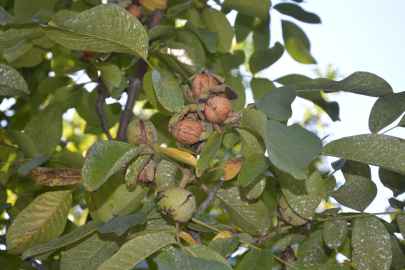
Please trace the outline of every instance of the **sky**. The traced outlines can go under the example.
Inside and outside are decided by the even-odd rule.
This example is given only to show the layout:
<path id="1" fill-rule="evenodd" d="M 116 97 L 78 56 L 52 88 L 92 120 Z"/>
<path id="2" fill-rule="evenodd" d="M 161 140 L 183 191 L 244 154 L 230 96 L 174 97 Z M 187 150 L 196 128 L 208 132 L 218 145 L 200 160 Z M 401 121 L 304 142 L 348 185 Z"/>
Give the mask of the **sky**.
<path id="1" fill-rule="evenodd" d="M 311 53 L 317 61 L 318 65 L 305 65 L 295 62 L 287 53 L 273 66 L 262 72 L 261 76 L 275 79 L 284 75 L 294 73 L 306 75 L 315 79 L 314 69 L 318 68 L 325 73 L 328 64 L 333 64 L 338 70 L 340 75 L 346 77 L 357 71 L 364 71 L 373 73 L 385 79 L 393 88 L 394 92 L 401 92 L 405 90 L 403 86 L 403 74 L 405 70 L 405 37 L 403 27 L 405 23 L 405 17 L 403 13 L 405 9 L 405 1 L 401 0 L 380 1 L 372 0 L 342 0 L 338 1 L 326 0 L 307 0 L 300 5 L 308 11 L 318 14 L 323 24 L 306 24 L 279 13 L 275 10 L 270 10 L 271 20 L 271 47 L 277 41 L 282 42 L 282 36 L 280 19 L 290 20 L 298 25 L 305 31 L 311 42 Z M 347 93 L 341 93 L 337 95 L 327 95 L 329 99 L 339 102 L 341 122 L 332 122 L 329 118 L 325 117 L 329 126 L 326 130 L 326 134 L 330 134 L 329 141 L 344 137 L 362 134 L 370 134 L 368 127 L 368 117 L 376 98 Z M 367 208 L 366 212 L 385 212 L 389 206 L 388 199 L 393 196 L 391 191 L 383 186 L 379 181 L 377 168 L 371 165 L 372 179 L 377 185 L 378 193 L 374 202 Z M 293 104 L 293 120 L 297 121 L 302 116 L 298 99 Z M 405 138 L 405 128 L 397 128 L 387 133 L 389 135 Z M 339 172 L 335 174 L 340 185 L 344 182 L 343 175 Z M 405 200 L 405 195 L 400 195 L 398 199 Z M 273 5 L 282 2 L 273 0 Z M 388 129 L 400 120 L 398 119 L 394 124 L 384 129 Z M 382 218 L 389 219 L 388 215 Z M 329 159 L 330 162 L 336 159 Z"/>

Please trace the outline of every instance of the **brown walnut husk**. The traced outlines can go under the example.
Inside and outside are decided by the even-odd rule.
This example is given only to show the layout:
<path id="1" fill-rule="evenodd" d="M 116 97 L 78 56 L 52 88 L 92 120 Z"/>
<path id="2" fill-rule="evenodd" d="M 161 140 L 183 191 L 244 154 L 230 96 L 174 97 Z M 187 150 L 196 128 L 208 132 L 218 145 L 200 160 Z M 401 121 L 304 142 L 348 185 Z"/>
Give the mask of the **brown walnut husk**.
<path id="1" fill-rule="evenodd" d="M 228 114 L 232 112 L 232 106 L 230 102 L 227 98 L 218 96 L 213 97 L 208 100 L 207 101 L 204 109 L 204 113 L 206 117 L 206 118 L 209 122 L 218 124 L 222 123 L 228 118 Z"/>
<path id="2" fill-rule="evenodd" d="M 173 134 L 173 135 L 176 139 L 182 143 L 189 144 L 194 144 L 200 141 L 200 136 L 203 131 L 200 122 L 193 119 L 183 119 L 179 124 L 178 134 Z"/>
<path id="3" fill-rule="evenodd" d="M 142 170 L 139 175 L 137 181 L 143 184 L 147 184 L 152 187 L 156 186 L 156 183 L 154 178 L 157 166 L 155 160 L 152 158 Z"/>

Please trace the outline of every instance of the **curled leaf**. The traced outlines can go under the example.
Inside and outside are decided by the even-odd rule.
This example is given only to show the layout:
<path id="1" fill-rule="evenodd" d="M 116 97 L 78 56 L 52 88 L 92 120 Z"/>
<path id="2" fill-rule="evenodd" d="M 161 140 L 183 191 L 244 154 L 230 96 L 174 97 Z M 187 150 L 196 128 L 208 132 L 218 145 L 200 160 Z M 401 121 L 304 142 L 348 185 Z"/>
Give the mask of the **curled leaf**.
<path id="1" fill-rule="evenodd" d="M 236 158 L 236 157 L 227 161 L 222 164 L 222 168 L 224 172 L 221 178 L 221 180 L 225 180 L 223 181 L 229 180 L 235 177 L 239 172 L 242 165 L 242 161 L 240 158 Z"/>
<path id="2" fill-rule="evenodd" d="M 30 171 L 30 179 L 42 185 L 53 185 L 58 186 L 74 184 L 82 179 L 81 169 L 73 168 L 64 169 L 60 168 L 55 168 L 39 167 Z"/>
<path id="3" fill-rule="evenodd" d="M 178 235 L 183 239 L 190 245 L 197 245 L 197 243 L 192 237 L 192 236 L 185 232 L 181 231 Z"/>
<path id="4" fill-rule="evenodd" d="M 196 166 L 197 162 L 197 160 L 191 153 L 174 148 L 167 148 L 157 145 L 156 148 L 157 152 L 158 152 L 162 153 L 179 161 L 183 162 L 192 166 Z"/>

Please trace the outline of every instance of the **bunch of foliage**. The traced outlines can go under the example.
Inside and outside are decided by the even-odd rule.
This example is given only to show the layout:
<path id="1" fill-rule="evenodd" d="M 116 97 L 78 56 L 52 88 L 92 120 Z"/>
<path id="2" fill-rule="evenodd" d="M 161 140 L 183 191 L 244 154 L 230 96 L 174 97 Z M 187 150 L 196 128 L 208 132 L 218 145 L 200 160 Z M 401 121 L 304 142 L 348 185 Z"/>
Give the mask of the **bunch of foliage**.
<path id="1" fill-rule="evenodd" d="M 218 0 L 212 7 L 202 0 L 173 0 L 113 1 L 104 5 L 97 0 L 0 0 L 0 44 L 2 52 L 0 67 L 0 98 L 11 97 L 16 101 L 1 117 L 3 127 L 0 133 L 0 205 L 2 213 L 1 225 L 6 233 L 1 239 L 7 250 L 1 251 L 2 269 L 21 269 L 29 265 L 38 269 L 131 269 L 144 261 L 150 269 L 277 269 L 402 269 L 405 264 L 404 244 L 393 233 L 405 233 L 404 202 L 391 198 L 393 221 L 389 223 L 365 211 L 377 194 L 377 187 L 371 179 L 370 165 L 379 167 L 380 181 L 397 196 L 405 192 L 405 145 L 403 139 L 378 133 L 400 117 L 405 110 L 405 93 L 395 93 L 386 81 L 371 73 L 357 72 L 341 81 L 308 78 L 302 75 L 290 74 L 275 80 L 281 87 L 266 78 L 260 78 L 257 73 L 274 64 L 286 52 L 303 65 L 316 63 L 310 52 L 310 43 L 304 32 L 290 20 L 281 20 L 284 45 L 278 42 L 270 49 L 270 9 L 305 23 L 320 23 L 319 17 L 302 9 L 299 0 L 272 5 L 270 0 Z M 198 138 L 204 143 L 196 147 L 180 144 L 170 133 L 174 116 L 184 115 L 192 96 L 184 95 L 179 85 L 193 89 L 191 77 L 204 67 L 211 73 L 222 77 L 238 98 L 230 98 L 232 120 L 219 123 L 210 136 Z M 339 119 L 338 103 L 327 102 L 324 93 L 343 91 L 378 98 L 370 114 L 369 123 L 371 134 L 342 138 L 324 145 L 319 137 L 298 124 L 286 125 L 292 114 L 291 105 L 297 96 L 311 101 L 322 109 L 335 121 Z M 328 201 L 331 196 L 342 205 L 358 211 L 341 213 L 339 207 L 315 212 L 323 200 Z M 255 102 L 246 106 L 245 83 L 240 68 L 242 64 L 253 76 L 249 82 Z M 341 158 L 332 164 L 333 173 L 322 171 L 321 160 L 325 155 Z M 342 170 L 346 183 L 337 189 L 333 174 Z M 73 108 L 81 121 L 62 119 L 64 113 Z M 122 95 L 127 97 L 124 109 L 118 102 L 106 104 L 106 98 L 120 100 Z M 232 9 L 237 12 L 233 28 L 226 16 Z M 86 74 L 91 82 L 81 83 L 76 74 Z M 338 252 L 348 259 L 339 263 L 335 260 Z M 134 106 L 142 107 L 141 113 L 133 114 Z M 231 258 L 236 250 L 244 251 Z M 92 91 L 86 91 L 91 85 L 96 85 Z M 405 124 L 404 117 L 397 126 Z M 186 204 L 187 212 L 180 212 Z"/>

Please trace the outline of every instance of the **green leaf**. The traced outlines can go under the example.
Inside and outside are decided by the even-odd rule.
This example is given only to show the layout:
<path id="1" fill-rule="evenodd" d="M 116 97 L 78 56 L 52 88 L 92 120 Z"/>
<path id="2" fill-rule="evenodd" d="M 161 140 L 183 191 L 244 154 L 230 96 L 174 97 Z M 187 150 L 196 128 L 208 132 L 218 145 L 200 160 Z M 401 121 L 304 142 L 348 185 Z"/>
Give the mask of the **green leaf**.
<path id="1" fill-rule="evenodd" d="M 297 214 L 306 219 L 312 218 L 315 213 L 316 209 L 322 200 L 324 195 L 323 181 L 318 171 L 315 166 L 311 164 L 309 167 L 309 172 L 307 176 L 304 180 L 299 180 L 294 178 L 289 174 L 278 169 L 276 169 L 277 174 L 279 177 L 282 191 L 284 196 L 289 205 Z"/>
<path id="2" fill-rule="evenodd" d="M 158 164 L 155 175 L 156 186 L 155 193 L 161 188 L 167 186 L 173 186 L 175 185 L 174 178 L 178 168 L 171 162 L 167 160 L 164 159 Z"/>
<path id="3" fill-rule="evenodd" d="M 6 11 L 3 7 L 0 7 L 0 25 L 6 25 L 8 20 L 13 17 L 13 16 Z"/>
<path id="4" fill-rule="evenodd" d="M 25 154 L 27 158 L 38 158 L 38 153 L 35 145 L 31 138 L 28 135 L 17 130 L 7 129 L 6 131 L 5 129 L 5 134 L 9 136 L 19 147 Z"/>
<path id="5" fill-rule="evenodd" d="M 194 246 L 189 246 L 188 245 L 187 250 L 191 255 L 194 254 L 198 257 L 211 261 L 217 261 L 222 263 L 229 267 L 228 268 L 228 269 L 232 269 L 232 268 L 226 260 L 222 256 L 212 249 L 204 245 L 192 245 Z"/>
<path id="6" fill-rule="evenodd" d="M 223 133 L 219 134 L 218 132 L 214 131 L 213 133 L 207 141 L 202 150 L 200 154 L 200 157 L 197 162 L 196 169 L 196 173 L 197 177 L 199 177 L 203 175 L 205 169 L 211 161 L 215 158 L 221 144 L 222 138 Z"/>
<path id="7" fill-rule="evenodd" d="M 281 13 L 292 17 L 300 21 L 308 23 L 312 23 L 316 24 L 321 22 L 320 18 L 316 14 L 308 12 L 303 9 L 298 5 L 293 4 L 289 3 L 282 3 L 275 5 L 274 8 L 275 9 Z"/>
<path id="8" fill-rule="evenodd" d="M 320 78 L 305 82 L 298 83 L 294 85 L 297 91 L 318 91 L 331 92 L 342 91 L 365 95 L 375 97 L 379 97 L 385 94 L 393 93 L 392 87 L 382 78 L 374 74 L 366 72 L 356 72 L 340 81 L 336 81 L 324 78 Z"/>
<path id="9" fill-rule="evenodd" d="M 33 257 L 37 256 L 42 255 L 49 252 L 53 252 L 63 247 L 70 245 L 79 241 L 81 241 L 90 235 L 97 231 L 97 227 L 104 223 L 100 221 L 90 221 L 90 222 L 61 237 L 47 243 L 37 246 L 31 248 L 25 251 L 22 255 L 23 258 Z"/>
<path id="10" fill-rule="evenodd" d="M 236 270 L 264 270 L 271 269 L 273 268 L 274 260 L 272 251 L 269 249 L 262 249 L 260 250 L 254 249 L 250 251 L 246 255 L 241 262 L 235 269 Z"/>
<path id="11" fill-rule="evenodd" d="M 297 256 L 300 261 L 306 261 L 320 263 L 326 263 L 331 255 L 333 251 L 326 246 L 323 240 L 323 229 L 318 226 L 313 226 L 307 238 L 301 243 L 299 245 L 297 253 Z"/>
<path id="12" fill-rule="evenodd" d="M 142 201 L 145 197 L 149 190 L 149 187 L 142 187 L 141 185 L 137 185 L 130 187 L 124 184 L 117 189 L 114 195 L 113 202 L 113 213 L 115 216 L 120 215 L 126 215 L 131 213 L 140 205 Z"/>
<path id="13" fill-rule="evenodd" d="M 26 25 L 22 26 L 12 26 L 5 28 L 6 30 L 0 29 L 0 46 L 7 48 L 12 47 L 16 45 L 22 40 L 27 39 L 31 39 L 39 37 L 43 35 L 44 33 L 42 29 L 37 26 L 39 25 Z"/>
<path id="14" fill-rule="evenodd" d="M 395 270 L 402 270 L 405 264 L 405 260 L 404 247 L 403 243 L 394 235 L 392 234 L 390 234 L 391 245 L 393 254 L 392 261 L 390 269 Z"/>
<path id="15" fill-rule="evenodd" d="M 16 0 L 14 4 L 14 10 L 15 16 L 20 16 L 25 17 L 30 19 L 34 17 L 41 9 L 45 9 L 51 12 L 53 8 L 56 1 L 57 0 L 43 0 L 39 1 L 35 0 Z"/>
<path id="16" fill-rule="evenodd" d="M 222 142 L 224 146 L 228 149 L 231 149 L 239 139 L 239 135 L 235 129 L 226 129 L 224 132 L 223 138 Z"/>
<path id="17" fill-rule="evenodd" d="M 405 215 L 403 214 L 397 214 L 397 222 L 402 236 L 404 237 L 405 235 Z"/>
<path id="18" fill-rule="evenodd" d="M 103 53 L 115 52 L 122 53 L 127 53 L 140 56 L 145 59 L 147 57 L 148 41 L 148 37 L 145 28 L 137 19 L 122 8 L 115 4 L 104 4 L 85 11 L 63 24 L 58 25 L 54 22 L 49 22 L 49 27 L 43 28 L 47 35 L 53 40 L 63 46 L 70 49 L 83 51 L 85 50 Z M 126 30 L 131 28 L 131 32 Z"/>
<path id="19" fill-rule="evenodd" d="M 137 182 L 138 178 L 140 174 L 143 169 L 151 159 L 151 155 L 142 155 L 137 157 L 129 163 L 126 171 L 125 180 L 128 186 L 134 186 Z M 145 152 L 149 152 L 151 150 L 147 148 Z"/>
<path id="20" fill-rule="evenodd" d="M 217 48 L 220 53 L 228 53 L 231 47 L 234 34 L 233 29 L 228 20 L 222 12 L 215 9 L 209 7 L 203 10 L 203 17 L 209 31 L 214 32 L 218 32 L 219 36 L 217 44 Z"/>
<path id="21" fill-rule="evenodd" d="M 269 9 L 271 5 L 271 1 L 265 0 L 260 0 L 249 2 L 247 2 L 243 0 L 225 0 L 223 4 L 220 6 L 236 10 L 239 14 L 240 13 L 248 15 L 262 19 L 267 19 L 269 16 Z"/>
<path id="22" fill-rule="evenodd" d="M 370 167 L 366 164 L 361 163 L 349 160 L 345 160 L 343 167 L 341 169 L 346 181 L 354 181 L 357 179 L 352 179 L 352 176 L 361 176 L 371 181 L 371 172 Z"/>
<path id="23" fill-rule="evenodd" d="M 219 190 L 216 195 L 220 200 L 224 208 L 230 217 L 233 223 L 240 228 L 245 232 L 249 234 L 256 235 L 261 235 L 266 232 L 269 228 L 270 224 L 270 217 L 267 209 L 263 202 L 259 201 L 255 203 L 249 203 L 241 199 L 239 191 L 237 187 L 231 187 Z"/>
<path id="24" fill-rule="evenodd" d="M 36 46 L 34 46 L 32 42 L 22 41 L 13 47 L 6 50 L 4 54 L 4 58 L 6 59 L 9 65 L 15 68 L 28 67 L 32 67 L 37 65 L 42 62 L 47 51 L 46 49 Z"/>
<path id="25" fill-rule="evenodd" d="M 183 107 L 184 103 L 182 92 L 180 88 L 176 82 L 170 77 L 161 77 L 160 73 L 156 69 L 152 73 L 152 78 L 153 86 L 156 92 L 156 96 L 159 101 L 165 109 L 172 112 L 179 111 Z"/>
<path id="26" fill-rule="evenodd" d="M 327 102 L 327 101 L 323 92 L 321 91 L 307 91 L 305 92 L 301 91 L 296 94 L 300 97 L 308 100 L 311 101 L 325 111 L 330 117 L 333 121 L 337 121 L 340 120 L 339 115 L 339 106 L 337 102 Z"/>
<path id="27" fill-rule="evenodd" d="M 62 134 L 63 128 L 62 123 L 62 119 L 63 111 L 61 102 L 59 102 L 50 104 L 44 109 L 31 118 L 23 131 L 36 143 L 37 150 L 43 154 L 52 154 L 55 150 L 56 146 L 59 145 Z"/>
<path id="28" fill-rule="evenodd" d="M 345 240 L 347 236 L 348 230 L 348 225 L 346 220 L 345 219 L 341 219 L 339 220 L 335 220 L 325 221 L 324 225 L 323 234 L 324 241 L 327 246 L 331 249 L 335 249 L 339 247 Z"/>
<path id="29" fill-rule="evenodd" d="M 31 172 L 29 171 L 39 166 L 47 161 L 51 158 L 51 155 L 44 155 L 40 157 L 32 159 L 26 162 L 19 167 L 18 172 L 18 173 L 22 175 L 26 175 Z"/>
<path id="30" fill-rule="evenodd" d="M 309 230 L 302 229 L 301 227 L 295 227 L 291 229 L 290 229 L 285 232 L 282 233 L 280 241 L 280 248 L 282 251 L 286 250 L 288 246 L 299 244 L 305 240 L 308 236 L 309 234 Z"/>
<path id="31" fill-rule="evenodd" d="M 291 22 L 282 20 L 282 26 L 284 45 L 287 51 L 295 61 L 305 64 L 315 64 L 317 63 L 310 53 L 310 42 L 305 33 L 295 24 Z"/>
<path id="32" fill-rule="evenodd" d="M 287 270 L 309 270 L 307 269 L 316 270 L 346 270 L 348 269 L 344 266 L 335 265 L 327 264 L 317 264 L 310 262 L 292 261 L 287 264 Z"/>
<path id="33" fill-rule="evenodd" d="M 98 231 L 103 234 L 113 232 L 118 235 L 121 235 L 127 231 L 127 229 L 143 222 L 146 218 L 146 214 L 151 211 L 151 209 L 156 205 L 155 196 L 150 196 L 143 206 L 142 210 L 135 214 L 131 215 L 121 216 L 115 217 L 111 219 L 103 225 L 98 228 Z"/>
<path id="34" fill-rule="evenodd" d="M 266 93 L 271 90 L 275 89 L 276 87 L 273 82 L 265 78 L 252 78 L 252 79 L 250 82 L 250 86 L 253 93 L 253 96 L 254 100 L 258 100 Z"/>
<path id="35" fill-rule="evenodd" d="M 258 198 L 261 195 L 265 188 L 266 184 L 266 179 L 264 175 L 264 173 L 262 173 L 250 181 L 250 183 L 245 187 L 238 187 L 240 188 L 240 192 L 243 197 L 249 200 L 253 200 Z"/>
<path id="36" fill-rule="evenodd" d="M 254 74 L 262 70 L 267 68 L 272 65 L 277 61 L 280 59 L 284 52 L 284 48 L 279 42 L 275 42 L 277 43 L 271 48 L 267 49 L 256 49 L 251 56 L 249 62 L 249 66 L 252 73 Z"/>
<path id="37" fill-rule="evenodd" d="M 244 41 L 252 30 L 253 31 L 255 18 L 251 16 L 245 15 L 241 13 L 238 12 L 238 13 L 235 20 L 234 26 L 236 42 L 239 43 Z"/>
<path id="38" fill-rule="evenodd" d="M 234 53 L 232 54 L 226 54 L 221 56 L 221 63 L 224 70 L 224 71 L 228 72 L 232 70 L 232 69 L 236 69 L 245 62 L 245 54 L 243 50 L 237 50 L 232 52 Z"/>
<path id="39" fill-rule="evenodd" d="M 336 179 L 333 175 L 331 175 L 327 177 L 327 181 L 325 178 L 324 183 L 324 189 L 325 193 L 324 197 L 325 201 L 328 201 L 331 194 L 336 187 L 337 184 Z"/>
<path id="40" fill-rule="evenodd" d="M 167 39 L 162 43 L 166 46 L 162 49 L 166 52 L 166 55 L 162 55 L 166 60 L 169 54 L 174 61 L 176 66 L 178 65 L 182 72 L 193 74 L 197 73 L 196 66 L 196 59 L 194 54 L 194 50 L 192 49 L 182 40 L 182 42 L 176 42 L 171 39 Z M 201 59 L 200 57 L 200 64 L 201 66 L 203 59 L 205 64 L 205 58 Z M 200 49 L 204 50 L 203 49 L 200 43 Z M 194 35 L 191 33 L 187 33 L 187 34 Z M 195 38 L 199 43 L 198 38 Z"/>
<path id="41" fill-rule="evenodd" d="M 203 269 L 228 270 L 229 266 L 218 261 L 207 260 L 202 258 L 196 257 L 189 257 L 184 253 L 175 248 L 171 248 L 159 254 L 155 259 L 157 263 L 160 270 L 171 270 L 188 269 L 192 270 Z"/>
<path id="42" fill-rule="evenodd" d="M 89 191 L 93 191 L 97 189 L 112 175 L 140 153 L 144 151 L 147 147 L 145 144 L 138 147 L 130 144 L 117 141 L 96 141 L 92 146 L 89 154 L 86 160 L 82 171 L 85 188 Z"/>
<path id="43" fill-rule="evenodd" d="M 159 25 L 152 27 L 148 32 L 148 34 L 149 40 L 152 40 L 158 37 L 164 36 L 166 35 L 174 29 L 174 27 L 170 25 Z"/>
<path id="44" fill-rule="evenodd" d="M 160 112 L 165 115 L 169 116 L 173 113 L 164 108 L 158 99 L 157 100 L 155 89 L 153 85 L 152 75 L 152 71 L 148 71 L 144 76 L 143 81 L 144 90 L 147 97 L 152 106 Z"/>
<path id="45" fill-rule="evenodd" d="M 235 128 L 239 134 L 240 135 L 241 143 L 241 150 L 242 156 L 246 157 L 252 154 L 253 153 L 264 153 L 266 149 L 263 140 L 259 134 L 253 130 L 249 129 Z"/>
<path id="46" fill-rule="evenodd" d="M 243 161 L 238 177 L 238 181 L 241 186 L 244 187 L 248 186 L 253 180 L 263 172 L 271 165 L 270 161 L 267 157 L 262 154 L 258 153 L 254 153 L 250 155 Z"/>
<path id="47" fill-rule="evenodd" d="M 405 192 L 405 175 L 397 173 L 387 170 L 383 168 L 379 168 L 379 177 L 382 184 L 393 191 L 394 197 L 396 197 L 401 194 Z"/>
<path id="48" fill-rule="evenodd" d="M 405 92 L 401 92 L 399 93 L 391 93 L 383 95 L 376 101 L 371 111 L 369 118 L 369 128 L 371 132 L 375 134 L 392 123 L 404 113 L 405 109 Z"/>
<path id="49" fill-rule="evenodd" d="M 20 74 L 18 71 L 11 67 L 3 64 L 0 64 L 0 96 L 12 96 L 16 95 L 29 94 L 28 86 L 24 79 Z"/>
<path id="50" fill-rule="evenodd" d="M 57 237 L 63 232 L 66 222 L 67 217 L 72 201 L 71 190 L 66 191 L 47 192 L 36 197 L 15 219 L 7 231 L 7 249 L 9 254 L 17 254 L 22 253 L 29 248 L 41 244 L 45 243 Z"/>
<path id="51" fill-rule="evenodd" d="M 159 233 L 157 234 L 145 235 L 134 238 L 125 243 L 119 250 L 119 251 L 101 265 L 97 270 L 109 270 L 113 268 L 122 269 L 131 269 L 154 253 L 166 246 L 177 243 L 172 235 L 167 233 Z"/>
<path id="52" fill-rule="evenodd" d="M 113 233 L 107 234 L 94 233 L 84 241 L 63 253 L 61 261 L 61 270 L 76 270 L 85 269 L 92 270 L 99 269 L 98 267 L 105 261 L 113 255 L 123 244 L 125 240 L 126 235 L 118 236 Z"/>
<path id="53" fill-rule="evenodd" d="M 115 65 L 108 62 L 96 62 L 94 61 L 93 63 L 96 68 L 100 71 L 101 75 L 102 82 L 109 92 L 111 94 L 112 90 L 119 87 L 121 82 L 121 72 L 119 68 Z"/>
<path id="54" fill-rule="evenodd" d="M 219 254 L 225 258 L 229 256 L 235 251 L 239 244 L 239 236 L 235 236 L 231 238 L 219 238 L 212 241 L 209 243 L 208 247 L 219 253 Z"/>
<path id="55" fill-rule="evenodd" d="M 246 126 L 252 129 L 263 138 L 266 137 L 266 129 L 265 127 L 267 119 L 265 115 L 260 111 L 253 109 L 247 109 L 249 110 L 244 110 L 241 119 L 241 124 Z M 259 153 L 265 153 L 263 152 L 265 151 L 261 152 Z"/>
<path id="56" fill-rule="evenodd" d="M 274 80 L 274 81 L 284 85 L 294 85 L 299 83 L 308 81 L 312 80 L 312 79 L 306 76 L 298 74 L 291 74 L 284 76 Z"/>
<path id="57" fill-rule="evenodd" d="M 321 154 L 328 156 L 333 156 L 363 163 L 377 166 L 400 173 L 405 174 L 405 164 L 403 161 L 405 157 L 405 145 L 403 140 L 399 138 L 384 135 L 372 134 L 367 135 L 360 135 L 342 138 L 331 142 L 325 146 Z"/>
<path id="58" fill-rule="evenodd" d="M 322 142 L 315 134 L 296 124 L 290 126 L 286 126 L 278 122 L 269 119 L 266 126 L 267 130 L 266 139 L 266 144 L 270 160 L 276 167 L 290 174 L 297 179 L 306 179 L 308 172 L 308 165 L 319 153 L 322 149 Z"/>
<path id="59" fill-rule="evenodd" d="M 61 10 L 57 12 L 53 15 L 52 20 L 54 22 L 59 25 L 60 25 L 72 19 L 80 13 L 75 11 L 69 10 Z"/>
<path id="60" fill-rule="evenodd" d="M 269 18 L 265 20 L 257 19 L 254 26 L 253 33 L 253 41 L 254 49 L 257 50 L 264 49 L 268 49 L 270 44 L 270 16 Z"/>
<path id="61" fill-rule="evenodd" d="M 258 101 L 255 101 L 255 105 L 258 110 L 262 112 L 268 117 L 272 119 L 280 121 L 284 121 L 288 119 L 292 116 L 292 111 L 291 106 L 296 97 L 296 92 L 294 86 L 291 85 L 280 87 L 268 92 L 261 97 Z"/>
<path id="62" fill-rule="evenodd" d="M 353 175 L 350 181 L 346 181 L 346 183 L 333 192 L 331 196 L 339 202 L 340 204 L 358 211 L 364 212 L 367 207 L 372 203 L 377 194 L 377 188 L 374 182 L 370 180 L 360 176 Z"/>
<path id="63" fill-rule="evenodd" d="M 360 270 L 365 269 L 379 270 L 382 269 L 389 269 L 391 263 L 392 255 L 391 242 L 387 230 L 378 218 L 373 216 L 356 218 L 353 226 L 352 239 L 352 259 L 356 268 Z"/>
<path id="64" fill-rule="evenodd" d="M 205 52 L 203 47 L 200 41 L 196 35 L 187 31 L 180 31 L 178 32 L 182 42 L 187 45 L 194 55 L 195 59 L 195 63 L 196 71 L 197 71 L 206 66 Z"/>
<path id="65" fill-rule="evenodd" d="M 66 86 L 72 82 L 72 79 L 66 76 L 57 76 L 55 77 L 47 77 L 43 80 L 42 80 L 38 86 L 38 91 L 41 95 L 45 95 L 65 86 Z"/>
<path id="66" fill-rule="evenodd" d="M 219 37 L 219 33 L 215 31 L 213 32 L 205 28 L 201 28 L 194 26 L 194 24 L 190 22 L 187 22 L 184 28 L 190 31 L 198 37 L 203 43 L 209 52 L 216 52 L 216 45 Z"/>
<path id="67" fill-rule="evenodd" d="M 113 218 L 112 209 L 112 207 L 109 201 L 108 195 L 106 193 L 103 189 L 103 187 L 102 187 L 97 190 L 92 192 L 85 191 L 85 201 L 87 206 L 89 210 L 89 214 L 90 214 L 93 220 L 102 221 L 107 221 Z"/>
<path id="68" fill-rule="evenodd" d="M 391 207 L 395 209 L 404 209 L 405 205 L 405 202 L 401 201 L 398 200 L 394 198 L 390 198 L 389 201 Z"/>

